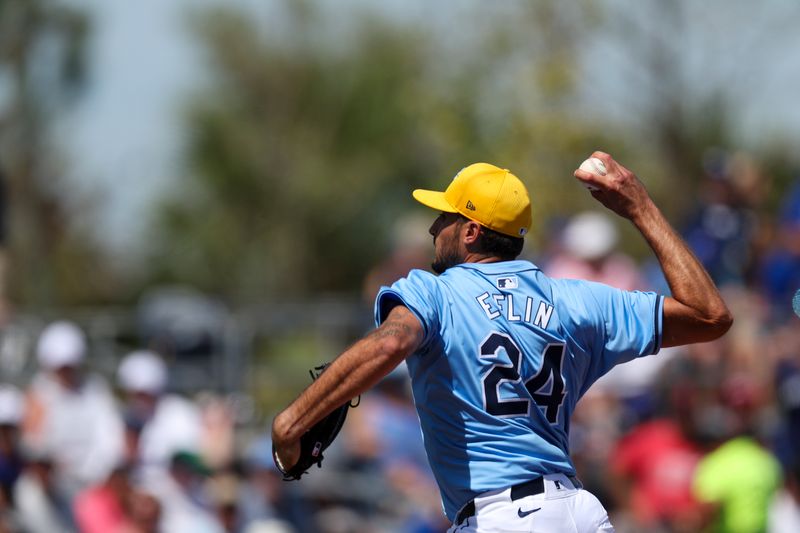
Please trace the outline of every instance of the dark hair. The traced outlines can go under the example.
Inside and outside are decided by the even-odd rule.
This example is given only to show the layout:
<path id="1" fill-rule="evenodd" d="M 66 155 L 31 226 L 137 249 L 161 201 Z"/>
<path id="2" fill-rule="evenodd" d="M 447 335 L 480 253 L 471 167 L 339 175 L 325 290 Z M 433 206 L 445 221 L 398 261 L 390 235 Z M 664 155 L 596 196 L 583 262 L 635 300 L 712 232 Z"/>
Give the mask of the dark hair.
<path id="1" fill-rule="evenodd" d="M 517 258 L 520 254 L 524 245 L 524 239 L 520 237 L 513 237 L 498 232 L 481 225 L 481 231 L 477 243 L 478 250 L 482 253 L 498 257 L 502 260 L 512 260 Z M 465 221 L 470 219 L 460 215 Z"/>

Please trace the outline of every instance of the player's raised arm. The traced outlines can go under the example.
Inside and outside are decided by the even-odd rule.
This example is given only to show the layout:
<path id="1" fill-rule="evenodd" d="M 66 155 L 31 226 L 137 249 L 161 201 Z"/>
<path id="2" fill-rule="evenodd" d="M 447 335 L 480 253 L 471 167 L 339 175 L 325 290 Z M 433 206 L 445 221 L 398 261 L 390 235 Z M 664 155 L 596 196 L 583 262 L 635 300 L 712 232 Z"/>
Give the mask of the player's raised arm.
<path id="1" fill-rule="evenodd" d="M 300 454 L 299 438 L 317 422 L 338 407 L 366 391 L 385 376 L 418 347 L 423 338 L 422 325 L 413 313 L 399 304 L 391 310 L 382 325 L 347 349 L 291 404 L 274 419 L 272 429 L 272 436 L 277 456 L 284 467 L 289 468 L 297 462 Z"/>
<path id="2" fill-rule="evenodd" d="M 717 288 L 704 268 L 685 243 L 672 227 L 652 200 L 640 180 L 629 170 L 618 163 L 608 154 L 597 151 L 591 155 L 603 162 L 597 173 L 579 169 L 573 175 L 591 189 L 591 195 L 605 206 L 619 215 L 630 220 L 642 234 L 656 255 L 672 293 L 672 298 L 664 298 L 662 346 L 673 346 L 713 340 L 723 335 L 731 326 L 733 319 Z"/>

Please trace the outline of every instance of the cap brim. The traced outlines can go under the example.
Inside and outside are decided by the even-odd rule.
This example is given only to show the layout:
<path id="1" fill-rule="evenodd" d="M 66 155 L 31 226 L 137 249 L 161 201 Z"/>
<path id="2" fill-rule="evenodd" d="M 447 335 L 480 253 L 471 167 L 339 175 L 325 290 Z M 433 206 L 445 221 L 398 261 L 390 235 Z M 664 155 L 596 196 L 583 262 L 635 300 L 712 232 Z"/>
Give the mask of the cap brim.
<path id="1" fill-rule="evenodd" d="M 412 194 L 415 200 L 428 207 L 436 210 L 451 213 L 458 212 L 453 206 L 448 203 L 443 192 L 419 189 L 415 189 Z"/>

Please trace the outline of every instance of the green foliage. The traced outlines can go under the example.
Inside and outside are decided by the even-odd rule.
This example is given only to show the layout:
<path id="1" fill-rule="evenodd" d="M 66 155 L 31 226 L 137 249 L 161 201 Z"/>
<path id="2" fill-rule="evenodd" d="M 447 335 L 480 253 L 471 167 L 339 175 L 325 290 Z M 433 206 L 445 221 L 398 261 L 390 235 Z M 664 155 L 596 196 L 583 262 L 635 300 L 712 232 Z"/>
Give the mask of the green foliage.
<path id="1" fill-rule="evenodd" d="M 49 130 L 53 120 L 71 104 L 82 88 L 85 78 L 84 52 L 89 25 L 83 13 L 61 4 L 39 0 L 0 0 L 0 81 L 4 82 L 0 107 L 0 176 L 7 204 L 0 209 L 7 232 L 0 244 L 0 252 L 7 257 L 8 270 L 0 281 L 2 297 L 7 296 L 17 306 L 42 309 L 58 305 L 101 301 L 110 297 L 113 283 L 100 252 L 86 233 L 78 231 L 64 197 L 62 175 L 65 163 Z"/>
<path id="2" fill-rule="evenodd" d="M 409 53 L 406 41 L 376 30 L 365 36 L 358 55 L 329 60 L 294 49 L 280 49 L 258 41 L 257 27 L 234 15 L 216 15 L 200 27 L 214 50 L 222 82 L 209 99 L 191 109 L 192 198 L 167 209 L 169 241 L 182 243 L 173 256 L 178 272 L 206 287 L 216 289 L 233 298 L 262 297 L 273 291 L 343 286 L 352 272 L 375 258 L 372 242 L 381 238 L 380 209 L 386 186 L 415 175 L 425 135 L 408 118 L 409 91 L 419 68 L 419 53 Z"/>
<path id="3" fill-rule="evenodd" d="M 393 220 L 411 208 L 410 189 L 422 186 L 442 188 L 462 166 L 482 159 L 513 168 L 533 189 L 538 219 L 562 208 L 575 191 L 562 186 L 571 180 L 572 164 L 606 133 L 568 114 L 574 84 L 575 40 L 566 37 L 563 26 L 581 18 L 567 18 L 549 1 L 537 9 L 502 15 L 477 42 L 485 43 L 452 58 L 442 51 L 442 40 L 423 27 L 409 28 L 366 15 L 353 23 L 354 29 L 346 38 L 312 32 L 323 24 L 310 6 L 289 22 L 289 30 L 276 37 L 253 21 L 229 11 L 215 11 L 199 18 L 196 31 L 207 46 L 217 84 L 194 101 L 188 110 L 190 171 L 177 198 L 166 204 L 161 221 L 165 229 L 159 259 L 162 279 L 181 279 L 221 294 L 234 301 L 252 301 L 288 293 L 302 295 L 321 290 L 351 290 L 359 286 L 366 270 L 386 253 L 385 241 Z"/>
<path id="4" fill-rule="evenodd" d="M 316 2 L 285 2 L 271 13 L 274 18 L 264 22 L 223 8 L 196 17 L 196 33 L 204 45 L 215 83 L 187 106 L 189 168 L 177 196 L 164 205 L 159 224 L 163 238 L 155 262 L 158 280 L 186 281 L 236 302 L 260 301 L 290 293 L 299 297 L 326 291 L 356 290 L 368 269 L 387 253 L 387 237 L 395 220 L 415 206 L 409 194 L 414 187 L 443 187 L 460 168 L 474 161 L 488 161 L 511 169 L 526 182 L 532 193 L 535 222 L 527 249 L 531 254 L 548 239 L 547 218 L 599 207 L 572 178 L 574 167 L 594 149 L 606 150 L 641 176 L 663 209 L 676 221 L 691 209 L 702 173 L 701 160 L 708 146 L 733 147 L 732 96 L 708 77 L 705 93 L 693 93 L 686 77 L 685 45 L 674 34 L 691 31 L 685 5 L 646 6 L 633 10 L 628 6 L 590 2 L 483 3 L 465 12 L 440 8 L 412 26 L 342 6 L 335 21 L 329 20 Z M 614 63 L 599 76 L 629 74 L 616 87 L 631 104 L 619 117 L 581 106 L 594 80 L 585 78 L 587 50 L 603 40 L 628 60 L 629 71 L 614 72 Z M 641 239 L 628 239 L 623 246 L 638 256 L 649 253 Z M 646 25 L 663 18 L 666 22 L 653 28 Z"/>

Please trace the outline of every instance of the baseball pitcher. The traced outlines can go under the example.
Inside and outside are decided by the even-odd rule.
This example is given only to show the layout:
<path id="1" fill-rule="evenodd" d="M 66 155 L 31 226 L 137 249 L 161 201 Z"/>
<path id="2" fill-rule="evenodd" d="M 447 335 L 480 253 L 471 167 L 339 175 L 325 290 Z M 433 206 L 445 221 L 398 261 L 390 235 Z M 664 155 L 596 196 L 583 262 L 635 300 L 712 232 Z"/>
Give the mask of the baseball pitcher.
<path id="1" fill-rule="evenodd" d="M 601 162 L 590 168 L 583 166 L 574 174 L 604 206 L 633 223 L 655 253 L 671 289 L 670 297 L 648 292 L 629 292 L 586 281 L 548 278 L 535 264 L 517 259 L 531 224 L 530 197 L 523 183 L 509 171 L 484 163 L 472 164 L 459 172 L 444 192 L 415 190 L 414 199 L 440 213 L 430 228 L 435 250 L 434 274 L 416 270 L 379 292 L 374 306 L 377 328 L 340 355 L 331 366 L 273 421 L 275 460 L 286 469 L 301 461 L 301 436 L 327 415 L 371 387 L 403 360 L 407 362 L 429 462 L 440 488 L 444 510 L 455 532 L 581 532 L 614 531 L 604 508 L 592 494 L 583 489 L 568 453 L 569 419 L 579 399 L 596 380 L 617 364 L 657 353 L 661 347 L 716 340 L 728 330 L 733 319 L 710 277 L 660 212 L 637 177 L 606 153 L 596 152 L 592 156 Z"/>

